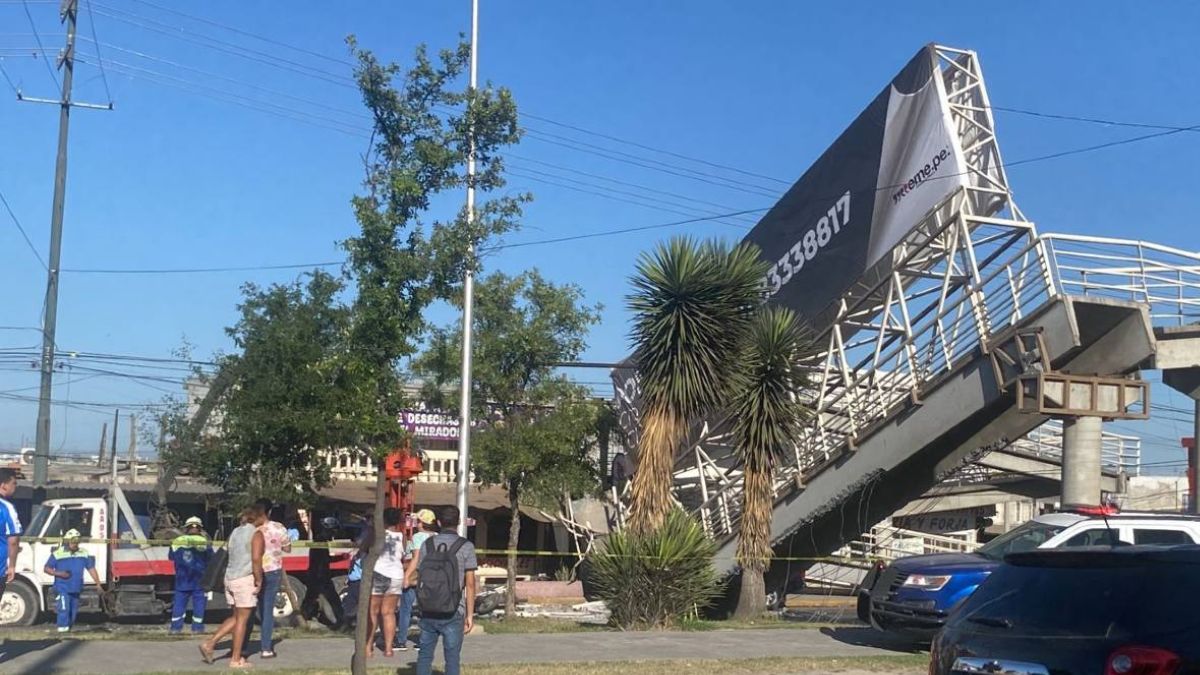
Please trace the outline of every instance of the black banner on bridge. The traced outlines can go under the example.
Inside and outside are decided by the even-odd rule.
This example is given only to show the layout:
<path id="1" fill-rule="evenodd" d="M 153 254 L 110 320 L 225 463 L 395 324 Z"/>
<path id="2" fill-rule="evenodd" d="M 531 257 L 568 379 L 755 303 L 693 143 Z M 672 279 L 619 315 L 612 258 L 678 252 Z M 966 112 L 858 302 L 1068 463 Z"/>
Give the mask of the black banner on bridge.
<path id="1" fill-rule="evenodd" d="M 816 334 L 825 330 L 833 304 L 857 285 L 867 286 L 890 270 L 892 250 L 931 209 L 966 182 L 961 150 L 950 121 L 933 45 L 923 48 L 799 179 L 744 239 L 761 247 L 764 257 L 773 262 L 765 281 L 772 300 L 798 311 Z"/>

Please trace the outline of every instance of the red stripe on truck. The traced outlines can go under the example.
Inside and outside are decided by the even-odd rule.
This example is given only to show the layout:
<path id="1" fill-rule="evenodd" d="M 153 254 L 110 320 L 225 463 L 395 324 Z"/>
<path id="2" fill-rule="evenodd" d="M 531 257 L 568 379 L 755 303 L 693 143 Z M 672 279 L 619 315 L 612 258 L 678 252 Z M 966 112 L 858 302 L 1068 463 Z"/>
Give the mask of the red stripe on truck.
<path id="1" fill-rule="evenodd" d="M 158 560 L 112 561 L 112 567 L 113 577 L 119 580 L 124 577 L 175 576 L 174 563 L 169 560 Z M 298 576 L 308 572 L 308 555 L 292 555 L 284 556 L 283 565 L 286 572 Z M 348 553 L 339 554 L 335 553 L 332 557 L 330 567 L 333 572 L 344 572 L 349 569 L 352 556 Z"/>

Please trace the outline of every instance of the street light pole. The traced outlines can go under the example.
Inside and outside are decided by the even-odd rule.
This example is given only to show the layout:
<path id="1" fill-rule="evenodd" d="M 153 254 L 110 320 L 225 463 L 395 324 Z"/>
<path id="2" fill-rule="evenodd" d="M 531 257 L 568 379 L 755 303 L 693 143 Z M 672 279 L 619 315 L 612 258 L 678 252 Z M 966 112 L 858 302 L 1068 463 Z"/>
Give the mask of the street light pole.
<path id="1" fill-rule="evenodd" d="M 457 487 L 457 505 L 460 515 L 458 529 L 458 534 L 465 537 L 467 533 L 468 503 L 468 493 L 470 478 L 470 443 L 471 421 L 472 366 L 473 306 L 474 276 L 473 263 L 474 249 L 473 245 L 468 254 L 469 264 L 465 273 L 463 292 L 463 343 L 460 412 L 460 426 Z M 468 227 L 474 222 L 476 157 L 475 152 L 475 132 L 473 122 L 469 129 L 467 171 L 466 216 Z M 471 96 L 468 100 L 468 106 L 472 106 L 477 82 L 478 50 L 478 0 L 471 0 L 471 43 L 469 85 Z"/>

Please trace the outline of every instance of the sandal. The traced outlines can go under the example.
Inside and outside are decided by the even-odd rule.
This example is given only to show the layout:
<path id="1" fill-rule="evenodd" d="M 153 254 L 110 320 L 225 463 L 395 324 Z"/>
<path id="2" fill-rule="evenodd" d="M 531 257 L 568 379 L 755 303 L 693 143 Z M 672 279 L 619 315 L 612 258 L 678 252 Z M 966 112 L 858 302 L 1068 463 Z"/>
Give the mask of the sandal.
<path id="1" fill-rule="evenodd" d="M 242 670 L 249 669 L 253 669 L 253 664 L 248 661 L 244 660 L 237 663 L 230 663 L 229 668 Z"/>
<path id="2" fill-rule="evenodd" d="M 207 665 L 212 665 L 214 661 L 214 649 L 208 648 L 205 644 L 198 645 L 203 660 Z"/>

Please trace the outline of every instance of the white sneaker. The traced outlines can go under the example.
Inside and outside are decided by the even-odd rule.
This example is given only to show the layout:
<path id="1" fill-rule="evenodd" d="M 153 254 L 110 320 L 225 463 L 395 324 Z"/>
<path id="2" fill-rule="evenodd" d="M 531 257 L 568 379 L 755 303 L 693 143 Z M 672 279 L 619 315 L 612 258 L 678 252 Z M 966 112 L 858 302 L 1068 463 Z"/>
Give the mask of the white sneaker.
<path id="1" fill-rule="evenodd" d="M 70 631 L 70 627 L 57 627 L 57 632 L 61 633 L 65 633 Z"/>

